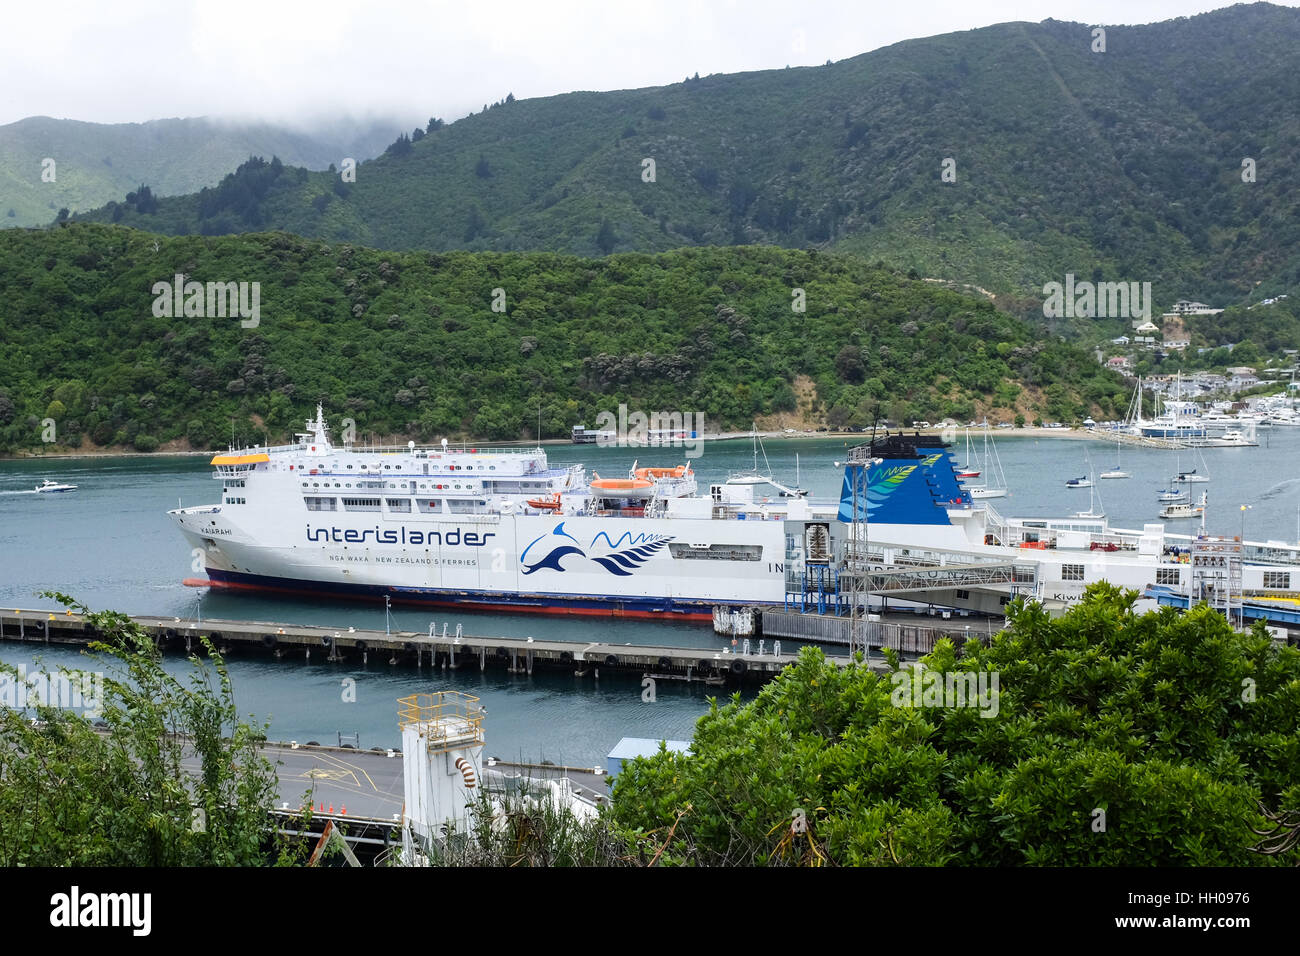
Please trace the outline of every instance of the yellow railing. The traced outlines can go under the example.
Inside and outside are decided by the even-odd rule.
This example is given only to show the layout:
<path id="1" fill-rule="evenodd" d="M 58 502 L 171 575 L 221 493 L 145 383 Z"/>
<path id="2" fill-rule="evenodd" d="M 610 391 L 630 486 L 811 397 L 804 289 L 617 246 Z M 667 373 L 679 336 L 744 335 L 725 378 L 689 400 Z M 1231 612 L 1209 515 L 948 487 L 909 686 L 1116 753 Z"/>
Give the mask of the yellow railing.
<path id="1" fill-rule="evenodd" d="M 458 746 L 467 743 L 467 738 L 480 744 L 483 740 L 482 724 L 484 713 L 477 697 L 454 691 L 415 694 L 397 700 L 399 727 L 403 729 L 414 724 L 425 725 L 430 751 L 437 750 L 437 743 L 455 740 Z"/>

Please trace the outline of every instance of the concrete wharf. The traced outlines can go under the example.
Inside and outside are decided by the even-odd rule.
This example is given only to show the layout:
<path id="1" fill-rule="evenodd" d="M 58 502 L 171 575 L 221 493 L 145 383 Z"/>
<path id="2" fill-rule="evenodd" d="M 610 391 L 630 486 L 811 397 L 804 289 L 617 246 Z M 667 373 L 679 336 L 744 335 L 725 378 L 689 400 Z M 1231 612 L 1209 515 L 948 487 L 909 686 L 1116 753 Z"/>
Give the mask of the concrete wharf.
<path id="1" fill-rule="evenodd" d="M 779 640 L 755 639 L 724 649 L 468 635 L 463 633 L 428 633 L 212 619 L 200 622 L 172 617 L 139 615 L 131 618 L 165 649 L 194 650 L 204 635 L 225 655 L 237 648 L 281 657 L 292 656 L 368 664 L 372 655 L 377 662 L 445 668 L 504 666 L 508 672 L 532 674 L 534 667 L 570 670 L 580 676 L 599 676 L 601 670 L 716 683 L 727 680 L 765 682 L 797 659 L 798 645 L 780 646 Z M 85 645 L 98 637 L 81 615 L 64 610 L 0 609 L 0 640 Z M 828 654 L 828 659 L 846 665 L 848 656 Z"/>

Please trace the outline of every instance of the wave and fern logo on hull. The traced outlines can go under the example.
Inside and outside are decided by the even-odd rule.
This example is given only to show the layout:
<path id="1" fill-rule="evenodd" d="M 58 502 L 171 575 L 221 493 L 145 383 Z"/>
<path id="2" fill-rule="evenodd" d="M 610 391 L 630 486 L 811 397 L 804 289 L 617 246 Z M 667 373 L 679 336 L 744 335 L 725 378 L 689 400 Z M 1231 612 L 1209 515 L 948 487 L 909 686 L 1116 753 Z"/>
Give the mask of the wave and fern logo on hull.
<path id="1" fill-rule="evenodd" d="M 916 466 L 900 466 L 881 470 L 877 475 L 873 477 L 867 489 L 868 509 L 873 511 L 880 506 L 888 496 L 898 489 L 911 473 L 915 470 Z"/>
<path id="2" fill-rule="evenodd" d="M 672 540 L 672 536 L 625 532 L 615 541 L 604 531 L 596 534 L 586 548 L 564 528 L 564 522 L 560 522 L 550 533 L 534 539 L 524 550 L 520 557 L 524 575 L 528 575 L 541 570 L 563 571 L 573 569 L 562 566 L 563 559 L 571 555 L 577 555 L 590 560 L 616 576 L 629 576 Z M 534 547 L 537 551 L 530 564 L 529 556 L 534 553 Z"/>
<path id="3" fill-rule="evenodd" d="M 544 569 L 559 571 L 565 570 L 560 563 L 563 558 L 572 554 L 586 556 L 576 539 L 564 531 L 564 522 L 560 522 L 549 535 L 540 536 L 528 545 L 520 557 L 526 575 Z M 539 542 L 553 538 L 560 538 L 572 541 L 572 545 L 559 544 L 530 566 L 527 562 L 528 555 Z"/>

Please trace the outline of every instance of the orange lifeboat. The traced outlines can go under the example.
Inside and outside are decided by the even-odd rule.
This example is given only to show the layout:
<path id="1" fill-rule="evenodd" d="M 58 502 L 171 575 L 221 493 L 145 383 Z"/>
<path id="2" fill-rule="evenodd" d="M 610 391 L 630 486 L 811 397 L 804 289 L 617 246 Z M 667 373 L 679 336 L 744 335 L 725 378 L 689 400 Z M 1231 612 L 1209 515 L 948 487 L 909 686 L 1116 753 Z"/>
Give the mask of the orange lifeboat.
<path id="1" fill-rule="evenodd" d="M 648 497 L 653 494 L 653 482 L 647 478 L 637 477 L 626 479 L 601 479 L 597 473 L 589 486 L 607 498 L 639 498 Z"/>
<path id="2" fill-rule="evenodd" d="M 683 478 L 689 474 L 689 469 L 685 464 L 674 467 L 646 467 L 635 469 L 635 475 L 639 478 L 645 480 L 652 480 L 662 478 Z"/>
<path id="3" fill-rule="evenodd" d="M 544 511 L 558 511 L 561 507 L 559 493 L 541 498 L 527 500 L 527 504 L 536 509 Z"/>

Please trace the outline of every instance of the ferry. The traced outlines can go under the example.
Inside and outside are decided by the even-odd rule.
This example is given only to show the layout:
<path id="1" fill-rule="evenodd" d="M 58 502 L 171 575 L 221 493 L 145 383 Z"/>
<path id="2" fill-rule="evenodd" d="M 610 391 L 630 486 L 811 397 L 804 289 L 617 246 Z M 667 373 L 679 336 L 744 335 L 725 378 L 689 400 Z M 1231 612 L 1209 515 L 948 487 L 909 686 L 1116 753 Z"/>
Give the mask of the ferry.
<path id="1" fill-rule="evenodd" d="M 783 496 L 743 477 L 699 489 L 690 464 L 631 468 L 626 475 L 587 476 L 583 465 L 551 467 L 543 450 L 404 446 L 384 449 L 334 445 L 320 407 L 293 445 L 228 451 L 211 459 L 221 498 L 215 503 L 169 510 L 168 515 L 201 559 L 207 575 L 186 584 L 265 591 L 495 610 L 712 621 L 714 607 L 809 606 L 843 609 L 852 598 L 843 572 L 865 560 L 885 569 L 983 565 L 1028 568 L 1005 589 L 957 586 L 926 595 L 928 602 L 996 613 L 1016 592 L 1065 603 L 1078 600 L 1087 584 L 1101 579 L 1129 587 L 1188 585 L 1183 542 L 1155 522 L 1133 532 L 1110 528 L 1103 516 L 1008 519 L 961 488 L 951 452 L 938 436 L 885 435 L 850 452 L 838 501 Z M 1243 569 L 1243 585 L 1263 588 L 1265 566 L 1271 590 L 1300 585 L 1300 547 L 1270 544 L 1267 558 Z"/>

